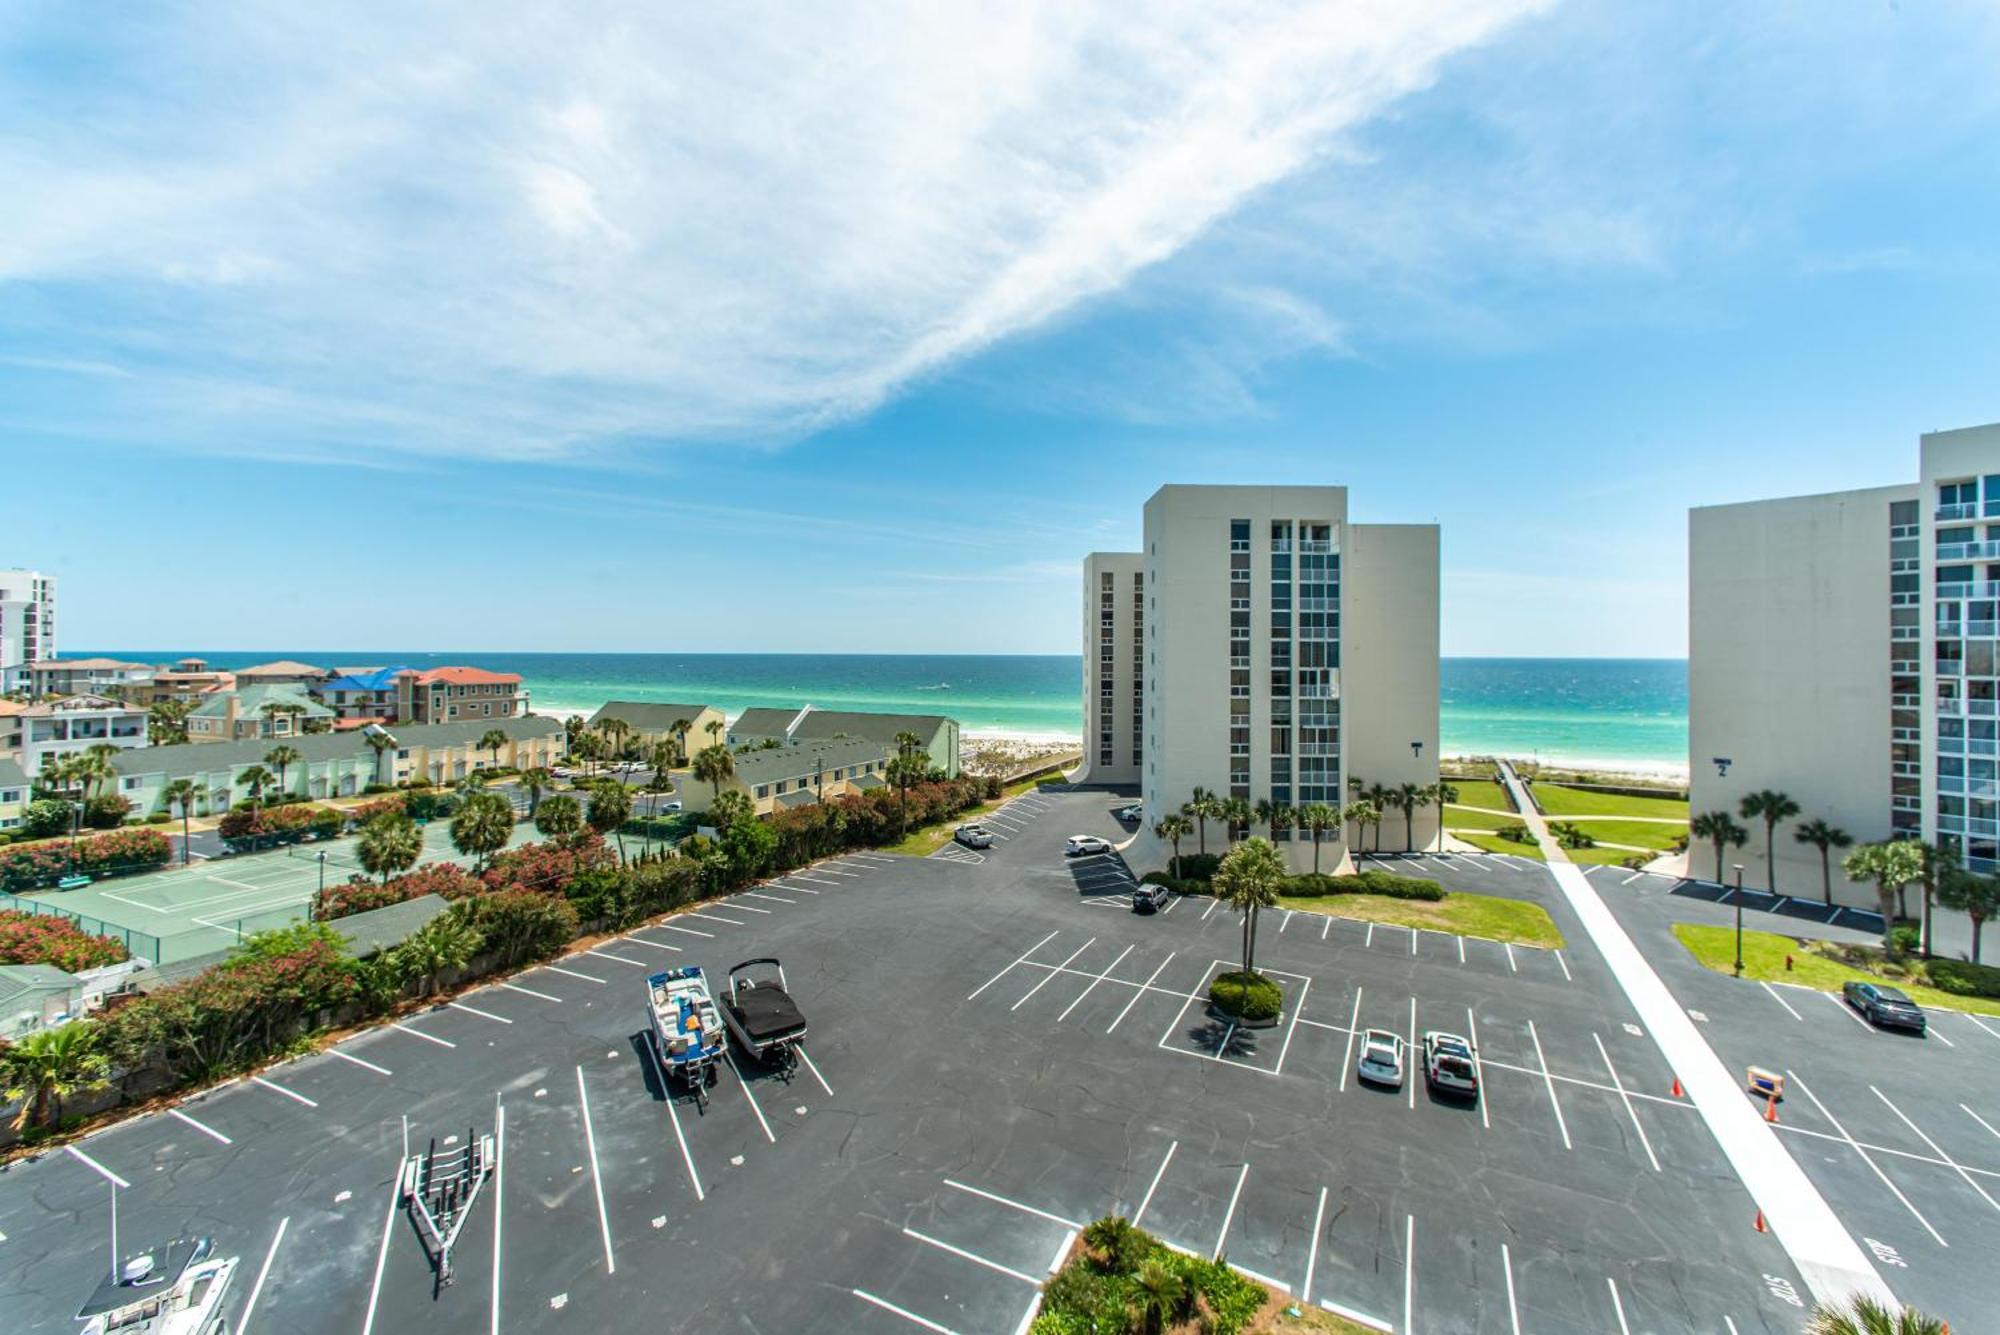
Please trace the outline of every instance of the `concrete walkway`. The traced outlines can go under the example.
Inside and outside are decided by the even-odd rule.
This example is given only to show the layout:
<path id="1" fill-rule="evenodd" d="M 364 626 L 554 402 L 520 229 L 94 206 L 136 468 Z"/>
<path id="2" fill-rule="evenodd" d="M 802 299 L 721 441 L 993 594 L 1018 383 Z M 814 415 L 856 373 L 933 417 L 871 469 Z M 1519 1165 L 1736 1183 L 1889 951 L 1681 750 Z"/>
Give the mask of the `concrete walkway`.
<path id="1" fill-rule="evenodd" d="M 1509 764 L 1500 763 L 1500 779 L 1514 797 L 1526 825 L 1536 838 L 1559 888 L 1648 1029 L 1775 1235 L 1819 1303 L 1838 1303 L 1856 1294 L 1867 1294 L 1897 1310 L 1900 1306 L 1873 1264 L 1787 1149 L 1753 1109 L 1751 1102 L 1584 875 L 1550 836 L 1545 822 Z"/>

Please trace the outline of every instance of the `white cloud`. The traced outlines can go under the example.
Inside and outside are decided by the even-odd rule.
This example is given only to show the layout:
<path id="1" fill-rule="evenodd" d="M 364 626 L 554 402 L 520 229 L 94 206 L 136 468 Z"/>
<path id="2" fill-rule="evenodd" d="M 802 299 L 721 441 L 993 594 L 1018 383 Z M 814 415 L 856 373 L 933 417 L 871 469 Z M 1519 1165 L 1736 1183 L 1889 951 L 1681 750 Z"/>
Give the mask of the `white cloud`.
<path id="1" fill-rule="evenodd" d="M 0 177 L 35 208 L 0 208 L 0 283 L 67 283 L 80 297 L 142 294 L 146 321 L 171 321 L 173 341 L 92 311 L 79 355 L 163 374 L 156 433 L 217 447 L 275 426 L 333 445 L 474 455 L 561 456 L 623 439 L 782 434 L 866 411 L 914 380 L 1124 284 L 1266 187 L 1341 149 L 1342 138 L 1542 0 L 1267 0 L 1250 6 L 913 3 L 860 10 L 792 6 L 492 8 L 206 6 L 120 34 L 51 36 L 99 48 L 99 60 L 42 72 L 25 40 L 0 53 L 0 103 L 39 109 L 0 124 Z M 1247 285 L 1234 296 L 1282 324 L 1287 345 L 1340 348 L 1339 324 L 1285 290 Z M 58 6 L 43 22 L 90 22 Z"/>

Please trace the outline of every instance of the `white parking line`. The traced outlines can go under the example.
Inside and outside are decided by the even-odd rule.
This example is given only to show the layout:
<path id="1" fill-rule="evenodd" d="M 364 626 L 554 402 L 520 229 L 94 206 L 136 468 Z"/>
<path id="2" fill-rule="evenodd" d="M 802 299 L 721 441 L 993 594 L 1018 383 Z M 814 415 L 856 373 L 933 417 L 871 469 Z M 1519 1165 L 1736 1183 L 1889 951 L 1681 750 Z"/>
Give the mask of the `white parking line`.
<path id="1" fill-rule="evenodd" d="M 1593 1031 L 1593 1037 L 1619 1096 L 1637 1132 L 1652 1168 L 1656 1173 L 1662 1171 L 1643 1126 L 1616 1070 L 1601 1037 Z"/>
<path id="2" fill-rule="evenodd" d="M 2000 1212 L 2000 1205 L 1974 1178 L 1968 1171 L 1947 1153 L 1878 1088 L 1872 1084 L 1868 1087 L 1889 1109 L 1941 1159 L 1951 1167 L 1990 1206 Z"/>
<path id="3" fill-rule="evenodd" d="M 1521 1331 L 1510 1252 L 1507 1244 L 1503 1242 L 1501 1248 L 1504 1275 L 1505 1275 L 1508 1310 L 1512 1335 L 1521 1335 Z"/>
<path id="4" fill-rule="evenodd" d="M 63 1146 L 67 1153 L 120 1188 L 130 1189 L 130 1183 L 73 1145 Z"/>
<path id="5" fill-rule="evenodd" d="M 176 1108 L 170 1108 L 166 1110 L 168 1114 L 224 1145 L 233 1145 L 231 1138 Z"/>
<path id="6" fill-rule="evenodd" d="M 494 1236 L 493 1273 L 490 1306 L 491 1315 L 490 1335 L 500 1335 L 500 1303 L 502 1264 L 502 1241 L 504 1216 L 505 1107 L 497 1093 L 495 1107 L 495 1156 L 493 1182 L 494 1200 Z"/>
<path id="7" fill-rule="evenodd" d="M 721 923 L 734 926 L 744 926 L 748 924 L 744 921 L 731 919 L 710 912 L 698 911 L 690 911 L 680 916 Z"/>
<path id="8" fill-rule="evenodd" d="M 1963 1111 L 1996 1138 L 2000 1138 L 2000 1130 L 1989 1123 L 1979 1114 L 1961 1102 L 1959 1105 Z"/>
<path id="9" fill-rule="evenodd" d="M 1465 938 L 1462 936 L 1457 937 L 1457 945 L 1460 964 L 1462 965 L 1466 964 Z"/>
<path id="10" fill-rule="evenodd" d="M 364 1059 L 349 1054 L 337 1047 L 329 1047 L 326 1051 L 331 1055 L 335 1057 L 376 1072 L 384 1076 L 391 1076 L 392 1072 L 386 1068 Z"/>
<path id="11" fill-rule="evenodd" d="M 1573 1148 L 1557 1096 L 1553 1079 L 1549 1077 L 1549 1071 L 1534 1022 L 1530 1020 L 1528 1024 L 1551 1101 L 1564 1145 L 1566 1150 Z"/>
<path id="12" fill-rule="evenodd" d="M 1353 1041 L 1358 1028 L 1358 1020 L 1364 988 L 1357 986 L 1354 1003 L 1352 1019 L 1347 1031 L 1348 1035 L 1342 1060 L 1339 1085 L 1339 1091 L 1344 1092 L 1352 1059 Z"/>
<path id="13" fill-rule="evenodd" d="M 1372 947 L 1372 940 L 1376 924 L 1371 921 L 1367 925 L 1366 932 L 1364 938 L 1364 948 Z"/>
<path id="14" fill-rule="evenodd" d="M 739 901 L 744 896 L 740 894 L 730 898 L 729 902 L 732 908 L 739 911 L 755 912 L 767 916 L 774 916 L 774 911 L 740 903 Z"/>
<path id="15" fill-rule="evenodd" d="M 1963 1017 L 1989 1036 L 2000 1040 L 2000 1030 L 1996 1030 L 1980 1017 L 1970 1012 L 1959 1012 Z"/>
<path id="16" fill-rule="evenodd" d="M 1000 1274 L 1037 1287 L 1042 1283 L 1042 1277 L 1025 1273 L 915 1230 L 906 1226 L 903 1230 L 904 1234 L 920 1242 Z"/>
<path id="17" fill-rule="evenodd" d="M 670 923 L 659 923 L 650 925 L 658 929 L 675 931 L 684 934 L 709 939 L 715 939 L 715 934 L 703 932 L 695 929 L 680 927 Z"/>
<path id="18" fill-rule="evenodd" d="M 1866 1031 L 1873 1033 L 1872 1027 L 1859 1015 L 1840 997 L 1832 993 L 1822 992 L 1818 993 L 1837 1007 L 1848 1018 Z"/>
<path id="19" fill-rule="evenodd" d="M 1468 1034 L 1472 1046 L 1476 1080 L 1478 1087 L 1478 1103 L 1484 1129 L 1490 1129 L 1490 1118 L 1488 1110 L 1490 1091 L 1484 1075 L 1484 1062 L 1477 1033 L 1476 1020 L 1472 1006 L 1467 1006 Z"/>
<path id="20" fill-rule="evenodd" d="M 1145 982 L 1135 989 L 1132 996 L 1105 1032 L 1108 1034 L 1114 1031 L 1141 997 L 1152 989 L 1152 985 L 1159 975 L 1176 956 L 1178 952 L 1170 952 Z"/>
<path id="21" fill-rule="evenodd" d="M 947 1178 L 942 1180 L 943 1185 L 1017 1210 L 1075 1230 L 1083 1228 L 1083 1224 L 978 1187 Z"/>
<path id="22" fill-rule="evenodd" d="M 258 1084 L 306 1106 L 315 1108 L 319 1106 L 316 1101 L 260 1076 L 252 1075 L 249 1079 L 254 1083 Z"/>
<path id="23" fill-rule="evenodd" d="M 974 999 L 1007 973 L 1029 958 L 1033 953 L 1059 933 L 1059 930 L 1051 932 L 1022 955 L 1001 970 L 967 997 L 968 1002 Z"/>
<path id="24" fill-rule="evenodd" d="M 608 1275 L 616 1272 L 604 1193 L 596 1148 L 584 1074 L 580 1064 L 575 1067 L 579 1089 L 580 1106 L 593 1179 Z"/>
<path id="25" fill-rule="evenodd" d="M 449 1007 L 493 1021 L 505 1024 L 512 1024 L 514 1020 L 455 1001 L 447 1002 Z"/>
<path id="26" fill-rule="evenodd" d="M 1795 1073 L 1788 1070 L 1786 1074 L 1791 1084 L 1795 1086 L 1811 1100 L 1842 1140 L 1850 1146 L 1878 1178 L 1931 1235 L 1941 1248 L 1949 1245 L 1872 1158 Z"/>
<path id="27" fill-rule="evenodd" d="M 289 1216 L 282 1218 L 266 1256 L 235 1325 L 236 1335 L 243 1335 L 250 1327 L 251 1319 L 274 1260 L 287 1231 Z"/>
<path id="28" fill-rule="evenodd" d="M 1511 942 L 1503 943 L 1511 971 L 1518 973 L 1518 966 Z"/>
<path id="29" fill-rule="evenodd" d="M 755 891 L 743 891 L 741 897 L 752 897 L 771 902 L 789 905 L 796 905 L 799 901 Z M 751 906 L 738 906 L 747 908 Z"/>
<path id="30" fill-rule="evenodd" d="M 534 997 L 539 999 L 558 1004 L 562 1003 L 562 998 L 507 982 L 503 982 L 497 985 L 502 988 Z"/>
<path id="31" fill-rule="evenodd" d="M 1416 998 L 1412 996 L 1410 1002 L 1409 1037 L 1409 1051 L 1410 1059 L 1415 1059 L 1418 1049 L 1417 1043 Z M 1406 1075 L 1405 1081 L 1408 1097 L 1408 1106 L 1413 1110 L 1416 1089 L 1418 1082 L 1413 1071 Z"/>
<path id="32" fill-rule="evenodd" d="M 406 1116 L 403 1122 L 403 1157 L 399 1162 L 399 1171 L 391 1180 L 380 1246 L 362 1329 L 362 1335 L 370 1335 L 377 1307 L 386 1258 L 401 1194 L 401 1164 L 408 1158 L 408 1127 Z"/>
<path id="33" fill-rule="evenodd" d="M 1202 916 L 1201 922 L 1205 922 L 1208 918 L 1216 909 L 1219 906 L 1220 900 L 1211 899 L 1209 906 Z"/>
<path id="34" fill-rule="evenodd" d="M 1238 1180 L 1232 1192 L 1211 1258 L 1211 1260 L 1219 1260 L 1223 1253 L 1229 1228 L 1247 1176 L 1249 1166 L 1247 1162 L 1242 1166 Z"/>
<path id="35" fill-rule="evenodd" d="M 1630 1329 L 1627 1322 L 1620 1295 L 1614 1279 L 1607 1275 L 1606 1279 L 1621 1335 L 1630 1335 Z"/>
<path id="36" fill-rule="evenodd" d="M 803 893 L 816 896 L 824 891 L 803 885 L 792 883 L 797 879 L 806 879 L 801 877 L 782 878 L 769 882 L 772 886 L 793 893 Z M 834 885 L 838 883 L 821 881 L 822 885 Z"/>
<path id="37" fill-rule="evenodd" d="M 1144 1215 L 1162 1179 L 1178 1148 L 1178 1140 L 1171 1142 L 1146 1192 L 1132 1218 L 1133 1225 L 1137 1227 Z"/>
<path id="38" fill-rule="evenodd" d="M 1553 953 L 1565 977 L 1566 982 L 1573 982 L 1573 977 L 1567 963 L 1562 950 L 1558 947 Z"/>
<path id="39" fill-rule="evenodd" d="M 629 943 L 680 954 L 682 948 L 671 944 L 655 942 L 636 935 L 627 935 L 619 940 Z"/>
<path id="40" fill-rule="evenodd" d="M 1306 998 L 1312 980 L 1307 977 L 1293 1006 L 1293 1014 L 1291 1022 L 1287 1026 L 1285 1038 L 1280 1051 L 1279 1057 L 1273 1069 L 1273 1074 L 1281 1074 L 1292 1039 L 1297 1027 L 1299 1017 L 1303 1010 Z"/>
<path id="41" fill-rule="evenodd" d="M 388 1027 L 432 1043 L 449 1048 L 453 1048 L 457 1046 L 454 1042 L 426 1033 L 397 1022 L 391 1022 Z"/>
<path id="42" fill-rule="evenodd" d="M 831 863 L 823 863 L 814 866 L 808 870 L 790 873 L 794 876 L 807 879 L 811 879 L 817 876 L 826 875 L 856 879 L 861 877 L 863 873 L 845 869 Z"/>
<path id="43" fill-rule="evenodd" d="M 1406 1218 L 1404 1305 L 1404 1319 L 1402 1329 L 1407 1335 L 1414 1331 L 1413 1310 L 1414 1286 L 1414 1216 L 1409 1214 Z"/>
<path id="44" fill-rule="evenodd" d="M 552 964 L 546 964 L 539 967 L 547 971 L 554 972 L 596 984 L 605 984 L 607 980 L 594 976 L 578 972 Z"/>
<path id="45" fill-rule="evenodd" d="M 770 1143 L 775 1143 L 775 1137 L 769 1124 L 765 1117 L 739 1067 L 734 1060 L 733 1055 L 725 1045 L 724 1055 L 744 1092 L 760 1126 Z"/>
<path id="46" fill-rule="evenodd" d="M 1796 1020 L 1802 1021 L 1803 1017 L 1786 1002 L 1768 982 L 1760 982 L 1760 984 L 1768 994 Z"/>
<path id="47" fill-rule="evenodd" d="M 1129 943 L 1110 964 L 1088 984 L 1085 988 L 1057 1017 L 1057 1023 L 1061 1022 L 1072 1010 L 1086 998 L 1135 947 Z"/>
<path id="48" fill-rule="evenodd" d="M 674 1094 L 654 1041 L 649 1035 L 642 1041 L 653 1064 L 674 1133 L 698 1201 L 705 1200 L 705 1193 L 676 1112 Z"/>
<path id="49" fill-rule="evenodd" d="M 829 1085 L 802 1045 L 796 1043 L 793 1049 L 804 1062 L 808 1069 L 825 1092 L 832 1098 L 833 1092 Z"/>
<path id="50" fill-rule="evenodd" d="M 612 960 L 642 969 L 650 967 L 645 961 L 631 958 L 595 948 L 587 948 L 583 953 Z"/>
<path id="51" fill-rule="evenodd" d="M 1301 1301 L 1307 1304 L 1311 1303 L 1311 1290 L 1315 1273 L 1317 1255 L 1328 1192 L 1328 1188 L 1323 1186 L 1319 1195 L 1311 1235 L 1308 1262 L 1302 1287 L 1299 1294 Z"/>
<path id="52" fill-rule="evenodd" d="M 876 1307 L 889 1312 L 938 1335 L 958 1335 L 949 1328 L 914 1313 L 861 1289 L 855 1288 L 850 1291 L 858 1298 Z"/>
<path id="53" fill-rule="evenodd" d="M 1632 875 L 1625 878 L 1619 882 L 1620 886 L 1628 885 L 1646 875 L 1645 871 L 1635 871 Z"/>
<path id="54" fill-rule="evenodd" d="M 1055 971 L 1046 973 L 1029 991 L 1010 1007 L 1010 1011 L 1016 1011 L 1024 1004 L 1055 976 Z M 1067 968 L 1071 963 L 1094 943 L 1097 937 L 1093 936 L 1055 968 L 1058 970 Z"/>

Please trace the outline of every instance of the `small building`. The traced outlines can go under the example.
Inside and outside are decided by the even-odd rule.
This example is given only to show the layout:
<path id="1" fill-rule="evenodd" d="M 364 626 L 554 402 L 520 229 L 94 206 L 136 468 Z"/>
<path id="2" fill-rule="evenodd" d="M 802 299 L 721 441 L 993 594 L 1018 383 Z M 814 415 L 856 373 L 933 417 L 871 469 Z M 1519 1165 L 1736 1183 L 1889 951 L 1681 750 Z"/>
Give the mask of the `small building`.
<path id="1" fill-rule="evenodd" d="M 23 715 L 27 706 L 21 702 L 0 698 L 0 756 L 18 757 L 22 747 Z"/>
<path id="2" fill-rule="evenodd" d="M 158 668 L 149 682 L 130 685 L 118 692 L 128 701 L 145 706 L 167 702 L 196 706 L 213 694 L 234 689 L 238 683 L 235 674 L 227 670 L 213 668 L 202 658 L 184 658 L 171 665 Z"/>
<path id="3" fill-rule="evenodd" d="M 29 705 L 21 711 L 20 765 L 31 774 L 40 774 L 48 763 L 105 743 L 122 749 L 147 747 L 147 710 L 123 701 L 95 694 L 79 694 Z"/>
<path id="4" fill-rule="evenodd" d="M 54 659 L 32 662 L 27 667 L 28 691 L 38 699 L 88 693 L 98 694 L 123 691 L 150 682 L 156 672 L 153 665 L 101 657 L 64 660 Z"/>
<path id="5" fill-rule="evenodd" d="M 448 909 L 451 904 L 441 896 L 430 894 L 371 910 L 367 910 L 332 920 L 327 924 L 342 938 L 346 954 L 356 959 L 363 959 L 398 946 Z"/>
<path id="6" fill-rule="evenodd" d="M 83 1003 L 83 984 L 77 977 L 55 966 L 46 964 L 0 964 L 0 1039 L 15 1040 L 39 1029 L 56 1026 L 81 1014 Z"/>
<path id="7" fill-rule="evenodd" d="M 289 738 L 306 734 L 309 724 L 332 727 L 334 712 L 307 693 L 302 687 L 293 684 L 252 682 L 227 691 L 214 692 L 187 715 L 186 726 L 190 743 L 214 743 L 230 741 Z"/>
<path id="8" fill-rule="evenodd" d="M 33 569 L 9 568 L 0 570 L 0 691 L 19 691 L 29 688 L 28 664 L 58 657 L 56 626 L 56 577 Z"/>
<path id="9" fill-rule="evenodd" d="M 318 682 L 331 675 L 328 669 L 292 660 L 279 660 L 233 670 L 239 685 L 284 685 L 307 686 Z"/>
<path id="10" fill-rule="evenodd" d="M 631 728 L 630 740 L 646 750 L 662 743 L 684 746 L 683 758 L 691 756 L 723 735 L 727 725 L 723 712 L 709 705 L 621 701 L 610 701 L 599 708 L 588 720 L 590 728 L 597 729 L 607 720 L 617 719 Z M 687 724 L 683 741 L 678 726 L 683 723 Z M 710 732 L 710 724 L 718 725 L 717 731 Z"/>
<path id="11" fill-rule="evenodd" d="M 311 692 L 320 702 L 331 710 L 338 721 L 361 719 L 376 721 L 395 720 L 398 703 L 398 678 L 413 671 L 405 665 L 368 668 L 352 668 L 311 686 Z"/>
<path id="12" fill-rule="evenodd" d="M 749 751 L 732 757 L 734 773 L 720 784 L 723 791 L 740 791 L 750 798 L 758 815 L 765 815 L 777 809 L 827 800 L 880 786 L 894 747 L 858 738 L 777 746 Z M 683 784 L 684 799 L 690 809 L 704 809 L 716 790 L 707 783 L 690 780 Z"/>
<path id="13" fill-rule="evenodd" d="M 908 733 L 917 736 L 933 767 L 954 778 L 959 775 L 960 729 L 957 720 L 944 716 L 822 710 L 808 704 L 797 710 L 769 708 L 748 708 L 728 727 L 728 742 L 733 748 L 774 739 L 789 744 L 859 738 L 874 742 L 893 753 L 898 735 Z"/>
<path id="14" fill-rule="evenodd" d="M 4 756 L 0 756 L 0 830 L 8 830 L 18 827 L 31 794 L 31 785 L 28 777 L 17 762 Z"/>
<path id="15" fill-rule="evenodd" d="M 408 672 L 398 677 L 394 717 L 398 723 L 437 724 L 473 720 L 483 721 L 526 717 L 530 699 L 519 674 L 493 672 L 471 666 L 447 666 L 416 672 Z"/>
<path id="16" fill-rule="evenodd" d="M 529 718 L 485 719 L 426 725 L 398 725 L 366 731 L 387 733 L 397 745 L 388 755 L 393 769 L 390 782 L 401 783 L 422 777 L 435 784 L 446 784 L 482 769 L 505 767 L 521 770 L 552 767 L 562 762 L 568 742 L 562 725 L 552 718 Z M 507 739 L 497 754 L 480 744 L 488 732 L 498 732 Z"/>

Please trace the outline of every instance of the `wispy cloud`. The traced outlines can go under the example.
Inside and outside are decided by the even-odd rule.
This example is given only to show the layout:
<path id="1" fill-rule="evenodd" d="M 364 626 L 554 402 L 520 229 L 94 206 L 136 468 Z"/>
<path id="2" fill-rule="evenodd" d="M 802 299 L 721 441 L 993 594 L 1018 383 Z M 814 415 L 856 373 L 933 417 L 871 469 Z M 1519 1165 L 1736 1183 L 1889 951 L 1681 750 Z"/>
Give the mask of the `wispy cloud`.
<path id="1" fill-rule="evenodd" d="M 128 367 L 140 379 L 121 406 L 151 413 L 155 438 L 194 447 L 259 449 L 279 434 L 371 452 L 548 458 L 690 437 L 778 437 L 867 411 L 912 382 L 1119 286 L 1179 249 L 1257 192 L 1338 150 L 1343 138 L 1542 0 L 1415 0 L 1334 6 L 1302 0 L 1225 7 L 1188 0 L 1132 10 L 1049 3 L 986 7 L 913 2 L 872 12 L 749 5 L 686 12 L 638 4 L 525 9 L 213 4 L 107 32 L 78 10 L 40 9 L 0 55 L 0 176 L 35 207 L 0 211 L 0 289 L 61 286 L 75 319 L 52 334 L 78 360 Z M 1340 347 L 1339 324 L 1276 285 L 1239 289 L 1292 347 Z M 0 320 L 0 350 L 52 335 Z"/>

